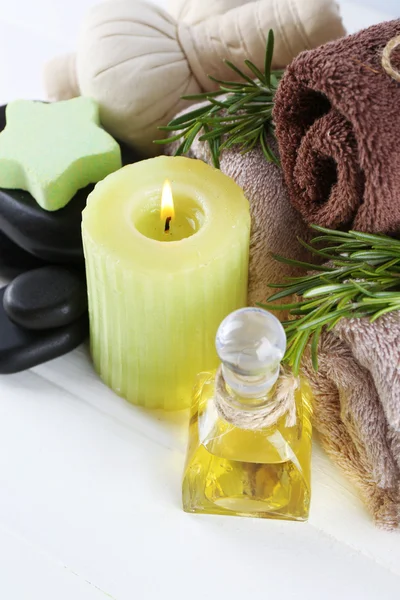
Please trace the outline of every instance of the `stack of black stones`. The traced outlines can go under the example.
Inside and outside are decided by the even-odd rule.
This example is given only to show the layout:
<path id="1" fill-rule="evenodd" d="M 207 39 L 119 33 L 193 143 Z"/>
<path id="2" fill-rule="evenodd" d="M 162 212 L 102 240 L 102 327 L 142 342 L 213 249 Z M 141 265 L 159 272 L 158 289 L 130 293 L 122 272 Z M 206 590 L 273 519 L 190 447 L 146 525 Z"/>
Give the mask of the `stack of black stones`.
<path id="1" fill-rule="evenodd" d="M 0 277 L 11 282 L 0 290 L 0 374 L 15 373 L 32 367 L 65 354 L 81 344 L 88 337 L 87 295 L 81 231 L 81 215 L 93 186 L 88 186 L 78 192 L 65 208 L 54 212 L 44 211 L 29 193 L 19 190 L 0 189 Z M 121 144 L 123 165 L 133 163 L 138 159 L 132 150 Z M 5 128 L 5 105 L 0 110 L 0 132 Z"/>

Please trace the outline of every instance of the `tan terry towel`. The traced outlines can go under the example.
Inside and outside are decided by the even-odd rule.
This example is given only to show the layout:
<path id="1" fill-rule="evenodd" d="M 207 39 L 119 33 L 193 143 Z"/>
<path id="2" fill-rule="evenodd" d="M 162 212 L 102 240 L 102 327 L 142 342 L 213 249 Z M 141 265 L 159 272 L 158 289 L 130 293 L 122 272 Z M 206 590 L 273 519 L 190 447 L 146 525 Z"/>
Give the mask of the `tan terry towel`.
<path id="1" fill-rule="evenodd" d="M 268 162 L 259 147 L 242 156 L 240 149 L 233 148 L 222 152 L 220 159 L 221 171 L 232 178 L 243 189 L 250 204 L 252 223 L 249 276 L 249 304 L 253 305 L 258 302 L 264 302 L 273 292 L 267 287 L 271 283 L 281 282 L 285 277 L 300 275 L 304 272 L 298 268 L 277 262 L 271 254 L 278 254 L 289 258 L 307 261 L 311 259 L 310 255 L 298 242 L 297 237 L 307 241 L 312 237 L 311 232 L 289 202 L 280 167 Z M 212 164 L 208 143 L 199 141 L 198 135 L 189 152 L 190 157 L 200 159 L 207 163 Z M 180 143 L 179 141 L 167 146 L 166 154 L 173 154 Z M 275 140 L 271 138 L 268 143 L 277 154 L 277 146 Z M 281 311 L 279 317 L 284 318 Z M 288 302 L 287 297 L 283 302 Z"/>
<path id="2" fill-rule="evenodd" d="M 319 354 L 319 372 L 314 372 L 309 355 L 305 360 L 303 366 L 311 382 L 315 398 L 314 405 L 314 425 L 320 435 L 322 443 L 327 452 L 357 486 L 366 505 L 378 526 L 388 530 L 400 528 L 400 311 L 384 315 L 372 325 L 368 319 L 342 319 L 332 332 L 325 332 L 321 339 Z"/>

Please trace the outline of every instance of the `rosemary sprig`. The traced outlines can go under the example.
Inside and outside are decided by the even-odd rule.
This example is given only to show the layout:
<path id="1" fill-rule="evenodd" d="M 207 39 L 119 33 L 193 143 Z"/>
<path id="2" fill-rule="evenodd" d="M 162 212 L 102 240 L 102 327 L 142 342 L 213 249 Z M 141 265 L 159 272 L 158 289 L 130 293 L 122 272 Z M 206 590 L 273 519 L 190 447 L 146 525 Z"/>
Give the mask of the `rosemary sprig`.
<path id="1" fill-rule="evenodd" d="M 180 155 L 187 153 L 197 134 L 203 131 L 200 140 L 208 142 L 214 165 L 219 168 L 219 156 L 223 149 L 238 145 L 244 154 L 260 144 L 266 159 L 270 162 L 279 163 L 278 159 L 268 144 L 268 135 L 273 135 L 272 113 L 275 93 L 284 71 L 271 69 L 274 47 L 274 35 L 271 29 L 268 35 L 265 59 L 264 73 L 260 71 L 249 59 L 244 63 L 256 78 L 254 80 L 228 60 L 224 63 L 239 77 L 239 81 L 225 81 L 209 76 L 220 88 L 216 91 L 182 97 L 187 100 L 206 101 L 205 105 L 175 119 L 160 129 L 169 133 L 179 132 L 164 139 L 155 141 L 156 144 L 167 144 L 175 141 L 183 140 L 175 154 Z M 218 98 L 224 93 L 223 99 Z"/>
<path id="2" fill-rule="evenodd" d="M 324 265 L 316 265 L 288 259 L 280 256 L 274 256 L 280 262 L 301 267 L 313 273 L 304 276 L 288 278 L 285 282 L 271 285 L 270 287 L 280 289 L 261 307 L 277 310 L 288 310 L 292 319 L 283 323 L 288 337 L 288 345 L 285 359 L 298 375 L 304 351 L 310 341 L 313 366 L 318 371 L 318 340 L 323 329 L 331 330 L 344 317 L 369 317 L 372 322 L 387 313 L 400 309 L 400 240 L 383 235 L 375 235 L 353 231 L 347 232 L 332 231 L 318 226 L 312 226 L 320 234 L 312 240 L 311 246 L 300 240 L 300 243 L 315 255 L 327 261 Z M 298 296 L 298 301 L 278 306 L 273 302 L 292 295 Z"/>

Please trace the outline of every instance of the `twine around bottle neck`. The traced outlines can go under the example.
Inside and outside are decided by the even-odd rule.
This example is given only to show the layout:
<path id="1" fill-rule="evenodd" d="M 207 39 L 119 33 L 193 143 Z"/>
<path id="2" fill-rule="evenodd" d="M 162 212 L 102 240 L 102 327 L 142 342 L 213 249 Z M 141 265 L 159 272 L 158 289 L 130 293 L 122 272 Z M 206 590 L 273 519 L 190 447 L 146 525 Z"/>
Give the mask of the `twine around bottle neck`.
<path id="1" fill-rule="evenodd" d="M 387 74 L 389 74 L 392 78 L 398 82 L 400 82 L 400 72 L 393 67 L 391 61 L 391 55 L 394 50 L 400 45 L 400 36 L 396 36 L 389 41 L 385 47 L 382 54 L 382 65 Z"/>
<path id="2" fill-rule="evenodd" d="M 219 414 L 223 420 L 241 429 L 252 430 L 254 431 L 274 426 L 286 414 L 286 427 L 293 427 L 296 423 L 296 404 L 295 393 L 300 384 L 299 379 L 290 372 L 286 372 L 281 366 L 281 373 L 279 378 L 273 389 L 274 391 L 273 396 L 260 406 L 252 408 L 248 408 L 244 405 L 240 406 L 237 397 L 229 393 L 223 375 L 221 366 L 218 370 L 216 375 L 215 390 L 215 405 Z"/>

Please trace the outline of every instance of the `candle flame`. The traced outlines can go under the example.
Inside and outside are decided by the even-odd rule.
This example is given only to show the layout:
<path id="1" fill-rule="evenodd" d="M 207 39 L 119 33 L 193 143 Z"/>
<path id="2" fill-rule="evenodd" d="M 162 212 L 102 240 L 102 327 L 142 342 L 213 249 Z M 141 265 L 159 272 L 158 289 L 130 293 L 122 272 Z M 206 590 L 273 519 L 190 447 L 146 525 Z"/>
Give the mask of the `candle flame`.
<path id="1" fill-rule="evenodd" d="M 171 185 L 169 180 L 167 179 L 163 186 L 161 204 L 161 220 L 165 221 L 168 219 L 174 218 L 175 214 L 173 198 L 172 190 Z"/>

